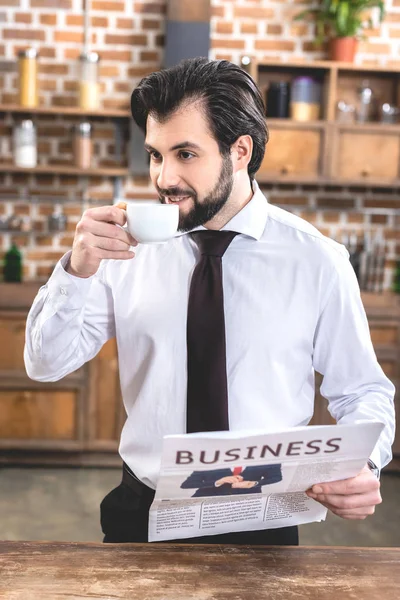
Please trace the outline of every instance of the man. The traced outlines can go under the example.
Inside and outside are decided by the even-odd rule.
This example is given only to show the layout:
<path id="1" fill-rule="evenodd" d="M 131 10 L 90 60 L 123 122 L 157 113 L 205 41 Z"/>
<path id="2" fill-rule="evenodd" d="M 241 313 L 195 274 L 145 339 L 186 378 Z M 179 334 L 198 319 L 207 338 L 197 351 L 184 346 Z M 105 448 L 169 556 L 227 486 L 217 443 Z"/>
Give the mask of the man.
<path id="1" fill-rule="evenodd" d="M 187 489 L 198 488 L 192 497 L 216 496 L 227 495 L 239 495 L 253 493 L 262 493 L 262 486 L 277 483 L 282 480 L 281 464 L 268 464 L 270 465 L 250 466 L 244 468 L 240 467 L 215 469 L 207 471 L 195 471 L 179 486 L 183 489 Z"/>
<path id="2" fill-rule="evenodd" d="M 275 431 L 308 423 L 313 413 L 315 370 L 325 375 L 321 391 L 329 401 L 330 411 L 339 424 L 376 419 L 386 424 L 371 459 L 379 469 L 390 460 L 394 431 L 393 388 L 376 361 L 357 283 L 345 249 L 322 235 L 308 223 L 268 203 L 254 180 L 264 155 L 267 134 L 262 97 L 251 76 L 230 62 L 193 59 L 146 77 L 133 92 L 131 105 L 134 119 L 145 132 L 150 161 L 150 176 L 162 203 L 178 202 L 180 234 L 164 245 L 137 245 L 123 227 L 126 214 L 115 205 L 88 209 L 77 226 L 72 251 L 62 258 L 47 284 L 39 292 L 28 316 L 25 359 L 28 376 L 40 381 L 57 381 L 95 356 L 108 339 L 117 336 L 120 379 L 127 419 L 121 436 L 120 453 L 124 461 L 123 482 L 102 501 L 101 520 L 106 542 L 146 541 L 148 513 L 157 483 L 163 435 L 205 429 L 191 398 L 212 376 L 197 376 L 215 345 L 206 343 L 194 361 L 193 342 L 202 342 L 202 331 L 192 336 L 198 317 L 207 336 L 217 327 L 223 332 L 216 360 L 224 367 L 227 407 L 213 407 L 231 430 L 250 429 Z M 364 519 L 381 501 L 378 479 L 367 465 L 356 478 L 313 487 L 309 494 L 336 514 L 349 519 Z M 230 235 L 231 241 L 220 261 L 219 274 L 223 281 L 223 316 L 212 325 L 203 319 L 200 292 L 207 283 L 209 272 L 191 295 L 197 267 L 205 257 L 212 262 L 213 252 L 203 250 L 202 239 L 222 240 Z M 297 528 L 236 533 L 198 538 L 194 541 L 272 544 L 298 544 Z M 211 314 L 209 306 L 204 304 L 204 314 Z M 195 318 L 191 306 L 197 302 Z M 202 394 L 206 405 L 210 395 Z"/>

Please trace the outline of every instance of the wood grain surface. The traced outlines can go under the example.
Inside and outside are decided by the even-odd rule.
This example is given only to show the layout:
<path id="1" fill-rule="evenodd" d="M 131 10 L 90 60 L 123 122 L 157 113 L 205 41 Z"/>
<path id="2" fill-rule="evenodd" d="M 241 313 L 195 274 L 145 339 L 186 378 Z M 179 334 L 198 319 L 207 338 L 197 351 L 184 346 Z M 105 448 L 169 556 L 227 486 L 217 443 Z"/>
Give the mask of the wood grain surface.
<path id="1" fill-rule="evenodd" d="M 113 544 L 29 542 L 0 542 L 0 598 L 7 600 L 113 599 L 151 600 L 298 600 L 306 598 L 313 600 L 398 600 L 400 585 L 400 548 L 296 547 L 240 546 L 169 544 Z"/>

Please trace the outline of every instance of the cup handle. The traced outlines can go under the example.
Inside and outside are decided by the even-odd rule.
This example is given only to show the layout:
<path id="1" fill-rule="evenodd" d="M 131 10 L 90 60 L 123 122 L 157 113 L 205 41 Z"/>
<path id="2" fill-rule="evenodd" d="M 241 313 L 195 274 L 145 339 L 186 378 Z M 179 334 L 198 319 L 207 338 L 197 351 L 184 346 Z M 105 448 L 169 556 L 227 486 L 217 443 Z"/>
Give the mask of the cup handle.
<path id="1" fill-rule="evenodd" d="M 122 201 L 116 204 L 117 208 L 119 208 L 125 212 L 127 217 L 126 208 L 127 210 L 127 203 Z M 125 225 L 121 227 L 122 229 L 127 230 L 127 223 L 125 223 Z"/>

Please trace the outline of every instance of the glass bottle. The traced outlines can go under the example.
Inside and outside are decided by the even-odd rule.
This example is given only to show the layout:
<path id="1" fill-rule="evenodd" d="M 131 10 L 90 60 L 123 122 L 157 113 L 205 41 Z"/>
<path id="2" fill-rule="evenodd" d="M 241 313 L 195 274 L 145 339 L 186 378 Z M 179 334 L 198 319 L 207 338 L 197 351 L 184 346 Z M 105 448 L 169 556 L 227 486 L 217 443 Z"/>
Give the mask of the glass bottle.
<path id="1" fill-rule="evenodd" d="M 395 272 L 394 271 L 393 291 L 395 293 L 400 294 L 400 261 L 399 259 L 396 263 Z"/>
<path id="2" fill-rule="evenodd" d="M 91 126 L 90 122 L 82 122 L 75 127 L 74 136 L 74 154 L 75 164 L 78 168 L 87 169 L 91 167 L 92 153 Z"/>
<path id="3" fill-rule="evenodd" d="M 22 254 L 14 242 L 10 249 L 6 252 L 4 260 L 4 282 L 22 282 Z"/>
<path id="4" fill-rule="evenodd" d="M 34 48 L 28 48 L 18 53 L 19 79 L 19 102 L 20 106 L 28 108 L 34 108 L 38 106 L 38 81 L 37 77 L 38 69 L 38 51 Z"/>
<path id="5" fill-rule="evenodd" d="M 14 147 L 14 162 L 16 166 L 24 168 L 34 168 L 37 164 L 37 137 L 36 128 L 32 120 L 26 120 L 22 121 L 14 127 L 13 137 Z"/>
<path id="6" fill-rule="evenodd" d="M 98 80 L 99 54 L 93 52 L 85 52 L 80 55 L 80 70 L 79 93 L 79 105 L 82 110 L 98 110 L 100 106 L 100 90 Z"/>

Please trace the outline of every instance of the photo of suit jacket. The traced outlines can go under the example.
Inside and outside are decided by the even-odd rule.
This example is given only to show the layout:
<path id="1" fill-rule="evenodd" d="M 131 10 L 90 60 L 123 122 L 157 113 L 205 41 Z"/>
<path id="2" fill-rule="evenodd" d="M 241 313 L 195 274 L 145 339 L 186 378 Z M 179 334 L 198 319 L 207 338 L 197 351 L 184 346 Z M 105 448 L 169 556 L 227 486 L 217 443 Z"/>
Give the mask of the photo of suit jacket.
<path id="1" fill-rule="evenodd" d="M 261 493 L 262 486 L 280 482 L 282 479 L 281 464 L 268 464 L 270 465 L 253 466 L 245 467 L 239 475 L 246 481 L 253 481 L 257 482 L 255 486 L 251 488 L 232 488 L 231 484 L 224 484 L 217 487 L 214 484 L 223 477 L 228 477 L 233 475 L 233 469 L 227 468 L 223 468 L 206 471 L 195 471 L 180 485 L 181 489 L 187 489 L 198 488 L 192 497 L 232 495 Z"/>

